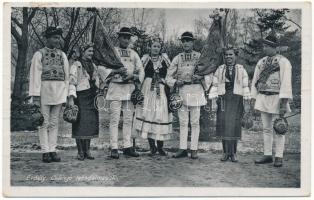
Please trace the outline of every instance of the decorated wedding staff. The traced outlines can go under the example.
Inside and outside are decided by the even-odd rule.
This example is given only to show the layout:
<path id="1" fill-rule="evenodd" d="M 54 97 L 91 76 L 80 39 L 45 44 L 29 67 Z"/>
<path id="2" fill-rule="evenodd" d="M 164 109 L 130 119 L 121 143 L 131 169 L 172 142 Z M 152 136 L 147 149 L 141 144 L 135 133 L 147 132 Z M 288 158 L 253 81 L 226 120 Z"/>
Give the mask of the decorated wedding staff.
<path id="1" fill-rule="evenodd" d="M 264 156 L 254 162 L 257 164 L 273 163 L 273 159 L 272 155 L 273 137 L 274 135 L 275 145 L 275 158 L 274 167 L 281 167 L 283 163 L 283 156 L 285 140 L 284 132 L 280 131 L 273 131 L 273 121 L 284 116 L 285 113 L 290 112 L 290 108 L 288 100 L 292 98 L 292 92 L 291 79 L 292 67 L 288 59 L 281 55 L 277 54 L 277 47 L 279 47 L 278 39 L 273 31 L 272 33 L 263 40 L 263 49 L 266 56 L 257 62 L 251 88 L 252 98 L 254 98 L 253 102 L 256 110 L 261 112 L 261 117 L 263 125 L 264 151 Z"/>
<path id="2" fill-rule="evenodd" d="M 111 153 L 110 157 L 115 159 L 119 159 L 118 148 L 118 127 L 120 116 L 121 109 L 123 113 L 123 154 L 129 156 L 138 157 L 139 155 L 132 146 L 131 142 L 132 124 L 134 109 L 134 102 L 131 101 L 131 96 L 135 89 L 136 82 L 142 82 L 144 77 L 144 72 L 142 63 L 140 58 L 136 52 L 128 47 L 130 42 L 130 39 L 132 35 L 130 28 L 126 27 L 122 27 L 118 33 L 119 46 L 115 48 L 122 63 L 124 67 L 112 76 L 105 99 L 109 101 L 110 108 L 110 141 Z M 133 95 L 135 100 L 137 99 L 136 95 Z"/>
<path id="3" fill-rule="evenodd" d="M 199 119 L 200 117 L 200 107 L 207 104 L 205 97 L 204 90 L 207 90 L 207 87 L 204 83 L 204 76 L 200 76 L 195 74 L 197 70 L 197 65 L 200 53 L 193 50 L 193 46 L 195 38 L 191 32 L 184 32 L 181 36 L 180 40 L 182 41 L 183 52 L 177 55 L 173 60 L 168 71 L 166 79 L 167 84 L 175 90 L 179 89 L 179 95 L 183 100 L 183 105 L 178 111 L 179 120 L 180 124 L 180 148 L 177 153 L 172 157 L 177 158 L 188 157 L 187 147 L 188 133 L 188 124 L 190 119 L 191 129 L 191 158 L 194 159 L 198 158 L 197 154 L 200 129 Z"/>
<path id="4" fill-rule="evenodd" d="M 167 97 L 169 94 L 169 87 L 165 84 L 165 79 L 170 62 L 167 54 L 161 52 L 163 41 L 158 37 L 153 37 L 150 41 L 149 45 L 150 47 L 150 54 L 145 54 L 142 58 L 142 60 L 145 72 L 145 76 L 142 88 L 142 92 L 144 96 L 144 100 L 143 104 L 137 106 L 134 119 L 134 128 L 136 132 L 144 138 L 147 138 L 150 146 L 151 155 L 155 155 L 158 151 L 159 155 L 165 156 L 166 154 L 163 148 L 164 141 L 170 139 L 172 131 L 172 113 L 168 109 L 168 104 Z"/>
<path id="5" fill-rule="evenodd" d="M 221 161 L 226 161 L 230 158 L 232 162 L 238 162 L 236 154 L 237 150 L 237 140 L 241 139 L 241 118 L 243 117 L 244 109 L 247 113 L 249 111 L 250 103 L 249 105 L 250 95 L 248 75 L 245 69 L 242 65 L 236 63 L 236 58 L 238 54 L 238 49 L 228 45 L 224 50 L 224 60 L 225 64 L 219 66 L 214 74 L 212 86 L 209 93 L 209 99 L 211 99 L 218 104 L 217 109 L 216 137 L 222 140 L 223 154 Z"/>
<path id="6" fill-rule="evenodd" d="M 34 103 L 40 105 L 42 113 L 44 117 L 44 121 L 38 132 L 39 136 L 40 145 L 43 152 L 42 161 L 47 163 L 54 162 L 60 162 L 61 158 L 57 155 L 56 151 L 58 131 L 59 117 L 62 105 L 67 100 L 69 80 L 69 67 L 68 60 L 65 53 L 59 49 L 62 32 L 62 29 L 57 27 L 49 27 L 44 31 L 44 36 L 46 39 L 46 46 L 35 53 L 32 59 L 30 70 L 29 97 L 30 95 Z"/>

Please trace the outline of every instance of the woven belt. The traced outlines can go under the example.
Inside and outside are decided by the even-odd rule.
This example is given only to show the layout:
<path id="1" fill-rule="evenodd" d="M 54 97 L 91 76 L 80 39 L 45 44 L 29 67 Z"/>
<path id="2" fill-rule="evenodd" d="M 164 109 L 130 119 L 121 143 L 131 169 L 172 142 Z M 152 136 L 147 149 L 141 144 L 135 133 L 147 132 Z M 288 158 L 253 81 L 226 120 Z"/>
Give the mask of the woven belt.
<path id="1" fill-rule="evenodd" d="M 275 92 L 265 91 L 261 91 L 258 93 L 269 96 L 272 95 L 278 95 L 279 93 L 280 92 Z"/>
<path id="2" fill-rule="evenodd" d="M 188 85 L 197 84 L 201 84 L 201 81 L 194 81 L 192 82 L 184 81 L 184 85 Z"/>
<path id="3" fill-rule="evenodd" d="M 133 84 L 135 82 L 131 81 L 125 81 L 123 82 L 113 82 L 111 83 L 122 84 Z"/>

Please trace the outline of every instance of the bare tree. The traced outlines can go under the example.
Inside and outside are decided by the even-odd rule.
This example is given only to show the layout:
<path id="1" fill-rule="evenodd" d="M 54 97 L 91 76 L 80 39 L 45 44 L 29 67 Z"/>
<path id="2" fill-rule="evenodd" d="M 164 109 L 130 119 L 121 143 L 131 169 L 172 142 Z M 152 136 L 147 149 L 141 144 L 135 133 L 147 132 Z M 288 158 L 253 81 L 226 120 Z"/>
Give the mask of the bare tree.
<path id="1" fill-rule="evenodd" d="M 29 68 L 26 63 L 27 59 L 27 55 L 29 44 L 29 26 L 36 13 L 39 8 L 29 8 L 25 7 L 23 8 L 16 8 L 12 14 L 11 19 L 11 33 L 14 39 L 16 40 L 18 49 L 14 84 L 12 98 L 12 102 L 20 100 L 25 94 L 26 89 L 28 81 L 27 78 Z M 21 17 L 21 20 L 17 19 Z"/>

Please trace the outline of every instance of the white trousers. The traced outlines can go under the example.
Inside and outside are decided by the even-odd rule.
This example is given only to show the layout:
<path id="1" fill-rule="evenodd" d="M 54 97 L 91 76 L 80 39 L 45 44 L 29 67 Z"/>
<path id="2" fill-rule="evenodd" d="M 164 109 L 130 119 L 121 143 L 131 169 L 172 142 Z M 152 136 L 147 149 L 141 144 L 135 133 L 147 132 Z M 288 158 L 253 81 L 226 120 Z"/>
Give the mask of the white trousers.
<path id="1" fill-rule="evenodd" d="M 41 111 L 43 115 L 44 119 L 43 125 L 40 127 L 38 132 L 39 134 L 39 139 L 41 148 L 44 153 L 53 152 L 57 151 L 56 150 L 58 134 L 59 117 L 60 111 L 61 113 L 62 104 L 54 105 L 43 105 L 42 103 L 41 107 Z"/>
<path id="2" fill-rule="evenodd" d="M 263 129 L 264 149 L 264 155 L 272 155 L 273 137 L 274 135 L 275 141 L 275 157 L 279 157 L 282 158 L 283 156 L 285 140 L 285 136 L 283 135 L 276 134 L 274 130 L 273 129 L 273 121 L 280 116 L 278 114 L 274 114 L 263 112 L 261 112 L 261 117 L 263 125 Z"/>
<path id="3" fill-rule="evenodd" d="M 193 150 L 197 150 L 198 148 L 198 144 L 200 128 L 199 120 L 200 118 L 200 107 L 198 106 L 190 106 L 182 105 L 181 109 L 178 112 L 179 119 L 180 125 L 180 149 L 187 149 L 188 131 L 189 116 L 190 114 L 191 132 L 191 145 L 190 149 Z"/>
<path id="4" fill-rule="evenodd" d="M 110 143 L 111 149 L 118 149 L 118 128 L 120 117 L 121 110 L 122 108 L 123 116 L 123 131 L 122 129 L 123 135 L 123 148 L 126 148 L 131 147 L 131 143 L 132 123 L 133 115 L 134 111 L 134 107 L 131 101 L 129 100 L 118 101 L 116 100 L 112 100 L 108 103 L 110 103 Z"/>

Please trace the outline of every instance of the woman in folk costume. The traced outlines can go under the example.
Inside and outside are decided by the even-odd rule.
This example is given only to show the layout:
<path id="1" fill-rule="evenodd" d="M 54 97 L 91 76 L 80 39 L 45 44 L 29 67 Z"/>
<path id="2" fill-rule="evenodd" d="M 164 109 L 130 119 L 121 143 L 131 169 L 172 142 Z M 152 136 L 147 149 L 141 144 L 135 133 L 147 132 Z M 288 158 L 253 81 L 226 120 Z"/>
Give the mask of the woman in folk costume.
<path id="1" fill-rule="evenodd" d="M 62 29 L 57 27 L 48 27 L 44 33 L 46 40 L 46 46 L 35 53 L 32 59 L 30 70 L 29 97 L 30 95 L 34 103 L 39 105 L 41 107 L 41 111 L 44 117 L 44 121 L 38 132 L 40 144 L 43 154 L 42 161 L 47 163 L 54 162 L 60 162 L 61 158 L 57 155 L 56 151 L 58 131 L 59 117 L 63 103 L 65 103 L 68 95 L 69 73 L 69 66 L 67 57 L 65 53 L 59 49 L 62 32 Z"/>
<path id="2" fill-rule="evenodd" d="M 79 110 L 78 118 L 76 122 L 72 124 L 72 137 L 76 139 L 76 142 L 78 150 L 78 154 L 77 159 L 80 160 L 88 159 L 92 160 L 95 158 L 91 155 L 90 148 L 91 139 L 98 137 L 99 131 L 99 118 L 98 111 L 94 105 L 94 101 L 97 94 L 97 88 L 99 85 L 100 80 L 104 80 L 110 74 L 105 71 L 104 67 L 98 67 L 92 62 L 92 58 L 94 51 L 92 42 L 84 45 L 81 49 L 81 55 L 79 59 L 73 63 L 73 64 L 70 68 L 69 103 L 70 107 L 75 104 L 78 106 Z"/>
<path id="3" fill-rule="evenodd" d="M 154 37 L 150 42 L 151 51 L 150 54 L 147 54 L 142 57 L 143 66 L 145 71 L 145 75 L 144 80 L 142 87 L 142 92 L 144 96 L 144 101 L 142 105 L 138 105 L 136 111 L 134 119 L 134 129 L 144 138 L 148 138 L 151 154 L 151 155 L 155 155 L 157 152 L 161 155 L 165 157 L 166 153 L 163 149 L 164 141 L 170 139 L 170 134 L 172 131 L 172 114 L 168 112 L 168 104 L 167 97 L 169 90 L 168 86 L 165 83 L 165 79 L 167 72 L 167 70 L 170 65 L 170 61 L 166 53 L 161 54 L 162 42 L 160 38 Z M 157 139 L 157 148 L 155 142 Z"/>
<path id="4" fill-rule="evenodd" d="M 217 117 L 216 132 L 216 136 L 222 140 L 223 151 L 223 155 L 220 161 L 226 161 L 230 158 L 232 162 L 237 162 L 237 158 L 236 154 L 237 148 L 237 140 L 241 139 L 241 120 L 243 115 L 244 109 L 248 112 L 249 106 L 250 92 L 248 82 L 248 75 L 245 69 L 242 65 L 236 63 L 236 57 L 238 54 L 238 50 L 230 46 L 224 49 L 224 58 L 225 64 L 219 66 L 214 74 L 213 80 L 213 84 L 210 90 L 209 97 L 211 99 L 218 104 Z"/>

